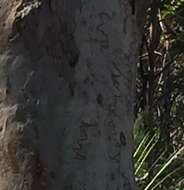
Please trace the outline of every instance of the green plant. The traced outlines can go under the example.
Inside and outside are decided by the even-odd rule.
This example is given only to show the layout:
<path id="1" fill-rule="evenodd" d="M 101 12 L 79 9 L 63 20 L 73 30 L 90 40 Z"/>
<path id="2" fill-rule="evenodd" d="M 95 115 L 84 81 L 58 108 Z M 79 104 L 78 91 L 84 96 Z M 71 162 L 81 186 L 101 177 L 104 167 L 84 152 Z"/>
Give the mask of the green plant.
<path id="1" fill-rule="evenodd" d="M 184 163 L 180 162 L 181 157 L 182 159 L 182 155 L 184 152 L 184 147 L 179 148 L 178 150 L 169 155 L 169 158 L 166 158 L 167 152 L 168 154 L 167 150 L 163 151 L 154 161 L 151 167 L 148 165 L 148 161 L 147 159 L 150 155 L 154 148 L 156 147 L 159 140 L 160 132 L 159 130 L 154 130 L 154 134 L 150 136 L 150 132 L 145 133 L 143 129 L 143 127 L 141 131 L 141 126 L 140 121 L 139 122 L 135 122 L 135 129 L 134 134 L 135 138 L 136 146 L 135 152 L 133 156 L 134 158 L 135 172 L 136 180 L 141 190 L 153 190 L 158 189 L 162 190 L 167 188 L 168 179 L 176 180 L 173 189 L 174 190 L 176 189 L 178 184 L 181 184 L 184 176 L 180 176 L 174 175 L 178 172 L 182 172 L 182 169 L 184 169 Z M 154 175 L 150 176 L 149 177 L 149 173 L 152 169 Z M 180 186 L 182 187 L 181 188 L 177 190 L 183 190 L 184 188 L 184 187 Z M 140 134 L 141 138 L 140 140 L 139 136 Z M 140 120 L 141 119 L 139 117 L 138 120 Z"/>

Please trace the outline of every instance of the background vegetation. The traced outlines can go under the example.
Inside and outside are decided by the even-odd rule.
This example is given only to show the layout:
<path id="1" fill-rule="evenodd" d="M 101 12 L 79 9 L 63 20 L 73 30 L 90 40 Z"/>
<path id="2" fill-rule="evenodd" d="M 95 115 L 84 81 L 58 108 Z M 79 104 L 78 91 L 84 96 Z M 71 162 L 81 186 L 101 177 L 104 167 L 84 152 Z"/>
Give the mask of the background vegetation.
<path id="1" fill-rule="evenodd" d="M 184 0 L 154 0 L 148 12 L 147 21 L 145 27 L 145 32 L 142 41 L 142 46 L 140 52 L 140 58 L 137 67 L 138 72 L 137 81 L 137 96 L 135 104 L 135 128 L 134 132 L 135 138 L 135 152 L 134 154 L 136 181 L 141 190 L 166 190 L 184 190 Z"/>

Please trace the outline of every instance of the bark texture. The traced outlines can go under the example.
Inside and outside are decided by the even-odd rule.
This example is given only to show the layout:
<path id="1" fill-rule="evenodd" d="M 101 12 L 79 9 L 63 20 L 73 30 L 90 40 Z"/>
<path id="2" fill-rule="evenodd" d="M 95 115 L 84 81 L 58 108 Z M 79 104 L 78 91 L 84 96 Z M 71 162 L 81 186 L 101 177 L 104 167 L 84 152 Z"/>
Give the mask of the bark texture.
<path id="1" fill-rule="evenodd" d="M 132 159 L 132 144 L 133 101 L 134 95 L 135 71 L 146 7 L 143 0 L 136 1 L 124 0 L 95 0 L 91 1 L 83 0 L 0 0 L 0 7 L 0 190 L 134 190 Z"/>

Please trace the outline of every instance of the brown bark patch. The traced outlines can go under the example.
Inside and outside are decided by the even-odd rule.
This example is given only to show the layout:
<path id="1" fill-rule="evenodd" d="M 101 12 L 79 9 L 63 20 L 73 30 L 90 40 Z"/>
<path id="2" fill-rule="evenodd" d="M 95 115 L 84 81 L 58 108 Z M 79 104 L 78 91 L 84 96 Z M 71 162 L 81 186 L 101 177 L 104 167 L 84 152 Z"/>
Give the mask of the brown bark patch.
<path id="1" fill-rule="evenodd" d="M 35 150 L 31 144 L 26 143 L 24 135 L 25 131 L 24 130 L 26 123 L 21 123 L 16 120 L 17 106 L 10 107 L 1 107 L 0 116 L 0 124 L 1 128 L 0 135 L 0 186 L 1 190 L 15 189 L 16 190 L 48 190 L 48 172 L 47 162 L 42 158 L 37 150 Z"/>
<path id="2" fill-rule="evenodd" d="M 22 0 L 1 0 L 0 3 L 0 36 L 1 52 L 7 42 L 9 35 L 10 35 L 13 23 L 16 17 L 16 11 L 19 5 L 21 4 Z"/>

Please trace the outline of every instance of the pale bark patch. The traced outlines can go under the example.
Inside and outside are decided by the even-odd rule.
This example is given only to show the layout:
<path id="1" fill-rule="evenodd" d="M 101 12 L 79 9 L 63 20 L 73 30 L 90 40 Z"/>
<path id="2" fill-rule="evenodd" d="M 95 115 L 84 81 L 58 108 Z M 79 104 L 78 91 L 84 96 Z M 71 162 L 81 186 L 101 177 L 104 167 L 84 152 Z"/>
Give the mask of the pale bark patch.
<path id="1" fill-rule="evenodd" d="M 10 34 L 12 30 L 12 26 L 16 18 L 17 9 L 20 5 L 22 2 L 22 0 L 1 0 L 0 3 L 0 40 L 1 48 L 0 52 L 1 52 L 3 48 L 4 48 L 6 44 Z"/>

